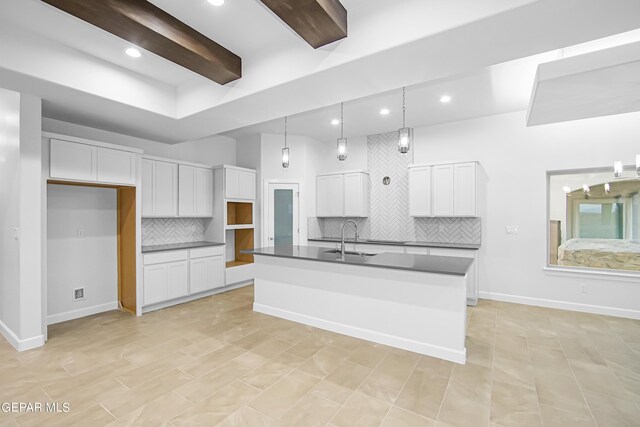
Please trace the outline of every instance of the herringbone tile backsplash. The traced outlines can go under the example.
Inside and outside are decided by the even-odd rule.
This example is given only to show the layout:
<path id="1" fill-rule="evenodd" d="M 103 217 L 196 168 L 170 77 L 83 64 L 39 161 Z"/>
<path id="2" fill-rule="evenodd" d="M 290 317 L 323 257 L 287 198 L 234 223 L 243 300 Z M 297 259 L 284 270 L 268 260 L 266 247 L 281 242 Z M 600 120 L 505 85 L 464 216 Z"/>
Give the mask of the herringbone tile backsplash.
<path id="1" fill-rule="evenodd" d="M 408 165 L 413 163 L 413 149 L 406 154 L 399 153 L 397 149 L 397 131 L 383 134 L 369 136 L 367 140 L 368 169 L 370 176 L 370 214 L 368 218 L 352 218 L 358 225 L 359 234 L 363 238 L 385 240 L 463 243 L 481 244 L 481 218 L 414 218 L 409 216 L 408 197 Z M 323 237 L 340 237 L 342 225 L 347 218 L 317 218 L 319 228 Z M 347 227 L 346 236 L 353 237 L 353 227 Z M 383 185 L 383 177 L 390 177 L 389 185 Z M 313 228 L 317 234 L 317 227 Z"/>
<path id="2" fill-rule="evenodd" d="M 180 243 L 196 242 L 204 240 L 204 219 L 194 218 L 148 218 L 142 220 L 142 246 L 149 246 Z"/>

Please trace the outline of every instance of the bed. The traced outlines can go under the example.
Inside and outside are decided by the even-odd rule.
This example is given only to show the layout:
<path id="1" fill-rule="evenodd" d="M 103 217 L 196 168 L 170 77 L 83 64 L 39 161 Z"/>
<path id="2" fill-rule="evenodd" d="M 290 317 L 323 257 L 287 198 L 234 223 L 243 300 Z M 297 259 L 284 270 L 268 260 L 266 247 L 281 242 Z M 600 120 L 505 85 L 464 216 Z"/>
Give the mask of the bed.
<path id="1" fill-rule="evenodd" d="M 599 239 L 583 238 L 575 238 L 563 243 L 558 249 L 558 265 L 564 266 L 583 267 L 606 269 L 629 270 L 640 271 L 640 240 Z"/>

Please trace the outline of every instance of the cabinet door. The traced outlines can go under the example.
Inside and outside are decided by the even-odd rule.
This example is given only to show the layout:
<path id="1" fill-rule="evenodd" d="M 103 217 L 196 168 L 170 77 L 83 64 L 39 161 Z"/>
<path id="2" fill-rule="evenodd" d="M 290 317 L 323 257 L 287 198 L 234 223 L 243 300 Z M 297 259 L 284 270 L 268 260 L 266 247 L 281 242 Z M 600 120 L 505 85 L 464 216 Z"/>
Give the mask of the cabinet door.
<path id="1" fill-rule="evenodd" d="M 135 185 L 135 154 L 129 152 L 101 147 L 97 147 L 97 181 L 102 182 Z"/>
<path id="2" fill-rule="evenodd" d="M 169 217 L 174 217 L 178 215 L 178 165 L 172 163 L 156 161 L 154 171 L 154 216 Z"/>
<path id="3" fill-rule="evenodd" d="M 50 174 L 51 178 L 56 178 L 73 180 L 92 181 L 97 181 L 97 147 L 89 145 L 53 139 L 50 142 Z"/>
<path id="4" fill-rule="evenodd" d="M 226 168 L 225 171 L 225 194 L 226 198 L 235 199 L 239 198 L 240 192 L 240 187 L 239 189 L 240 181 L 240 171 L 235 169 L 230 169 Z"/>
<path id="5" fill-rule="evenodd" d="M 326 175 L 317 177 L 316 193 L 317 197 L 316 213 L 318 217 L 340 217 L 344 216 L 344 183 L 342 174 L 338 174 L 336 175 Z"/>
<path id="6" fill-rule="evenodd" d="M 190 261 L 190 293 L 192 294 L 202 292 L 224 286 L 224 262 L 222 254 L 217 256 L 195 259 Z"/>
<path id="7" fill-rule="evenodd" d="M 179 165 L 179 216 L 184 217 L 192 217 L 196 215 L 196 168 L 194 167 L 183 165 Z"/>
<path id="8" fill-rule="evenodd" d="M 187 261 L 183 261 L 179 262 L 173 263 L 167 265 L 167 287 L 167 295 L 168 299 L 176 298 L 188 295 L 189 291 L 188 280 L 188 265 Z"/>
<path id="9" fill-rule="evenodd" d="M 453 165 L 438 165 L 433 167 L 433 184 L 432 188 L 433 194 L 433 216 L 454 216 L 454 198 L 453 194 L 454 190 L 454 170 Z"/>
<path id="10" fill-rule="evenodd" d="M 477 216 L 477 202 L 476 169 L 476 163 L 473 162 L 469 163 L 454 164 L 454 215 L 458 216 L 473 217 Z"/>
<path id="11" fill-rule="evenodd" d="M 427 166 L 423 167 L 415 167 L 409 169 L 409 215 L 416 217 L 424 217 L 432 215 L 432 204 L 431 200 L 432 196 L 431 183 L 431 167 Z"/>
<path id="12" fill-rule="evenodd" d="M 238 198 L 251 200 L 255 199 L 256 191 L 256 177 L 255 173 L 247 171 L 239 171 L 238 176 Z"/>
<path id="13" fill-rule="evenodd" d="M 368 175 L 363 173 L 350 173 L 344 175 L 344 216 L 349 217 L 368 217 Z"/>
<path id="14" fill-rule="evenodd" d="M 154 174 L 155 162 L 147 159 L 142 159 L 141 166 L 141 188 L 142 210 L 142 217 L 147 217 L 154 216 Z"/>
<path id="15" fill-rule="evenodd" d="M 196 168 L 196 190 L 195 194 L 196 202 L 196 216 L 209 217 L 213 216 L 213 170 L 200 168 Z"/>
<path id="16" fill-rule="evenodd" d="M 144 286 L 143 290 L 144 296 L 143 294 L 144 305 L 149 305 L 167 300 L 168 296 L 167 292 L 168 286 L 167 264 L 160 264 L 156 265 L 145 266 L 143 272 L 144 276 L 143 280 Z"/>

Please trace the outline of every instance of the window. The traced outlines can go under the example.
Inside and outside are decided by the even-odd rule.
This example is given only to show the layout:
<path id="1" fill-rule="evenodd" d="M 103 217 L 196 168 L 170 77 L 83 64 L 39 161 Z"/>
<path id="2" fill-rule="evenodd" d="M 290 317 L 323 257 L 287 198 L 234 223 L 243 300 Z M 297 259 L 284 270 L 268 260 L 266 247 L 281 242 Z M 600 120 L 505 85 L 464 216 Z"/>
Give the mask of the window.
<path id="1" fill-rule="evenodd" d="M 548 264 L 552 266 L 586 269 L 623 270 L 640 271 L 640 180 L 634 170 L 625 172 L 622 178 L 615 178 L 610 168 L 582 171 L 553 172 L 548 174 Z"/>

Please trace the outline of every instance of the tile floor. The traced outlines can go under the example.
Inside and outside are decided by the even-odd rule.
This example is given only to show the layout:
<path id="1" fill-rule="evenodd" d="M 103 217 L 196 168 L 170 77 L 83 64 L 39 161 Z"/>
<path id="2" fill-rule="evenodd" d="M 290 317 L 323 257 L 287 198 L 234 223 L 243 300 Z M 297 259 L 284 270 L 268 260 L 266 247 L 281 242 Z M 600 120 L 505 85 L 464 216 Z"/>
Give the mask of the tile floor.
<path id="1" fill-rule="evenodd" d="M 30 425 L 47 426 L 63 425 L 238 426 L 522 426 L 640 426 L 640 321 L 484 301 L 470 310 L 467 345 L 468 363 L 463 366 L 335 334 L 251 312 L 253 289 L 249 287 L 137 317 L 115 311 L 53 326 L 46 347 L 18 354 L 0 337 L 0 401 L 70 402 L 69 414 L 22 414 L 17 416 L 0 413 L 0 426 Z"/>

